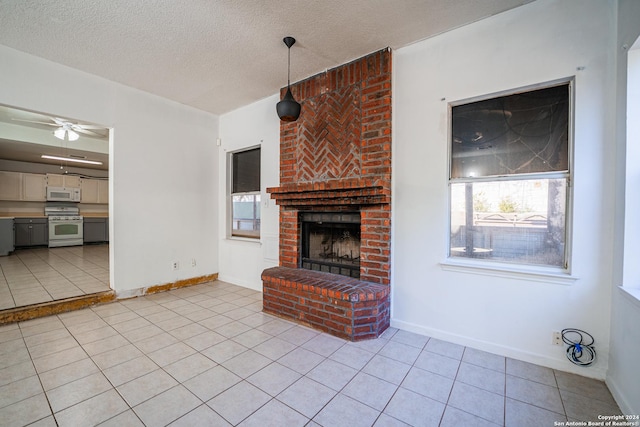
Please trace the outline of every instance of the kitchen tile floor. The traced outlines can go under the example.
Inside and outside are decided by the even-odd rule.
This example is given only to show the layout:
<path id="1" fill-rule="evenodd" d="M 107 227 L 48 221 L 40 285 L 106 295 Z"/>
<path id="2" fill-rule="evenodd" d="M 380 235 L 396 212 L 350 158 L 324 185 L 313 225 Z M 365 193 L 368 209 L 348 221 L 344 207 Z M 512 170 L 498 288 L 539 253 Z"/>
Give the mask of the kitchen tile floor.
<path id="1" fill-rule="evenodd" d="M 109 244 L 79 246 L 51 248 L 17 249 L 8 256 L 0 257 L 0 310 L 46 302 L 84 295 L 109 290 Z"/>
<path id="2" fill-rule="evenodd" d="M 0 424 L 10 426 L 166 426 L 408 426 L 554 426 L 556 421 L 597 420 L 597 416 L 621 413 L 603 382 L 542 367 L 390 327 L 380 338 L 354 344 L 262 313 L 261 293 L 218 281 L 0 327 Z"/>

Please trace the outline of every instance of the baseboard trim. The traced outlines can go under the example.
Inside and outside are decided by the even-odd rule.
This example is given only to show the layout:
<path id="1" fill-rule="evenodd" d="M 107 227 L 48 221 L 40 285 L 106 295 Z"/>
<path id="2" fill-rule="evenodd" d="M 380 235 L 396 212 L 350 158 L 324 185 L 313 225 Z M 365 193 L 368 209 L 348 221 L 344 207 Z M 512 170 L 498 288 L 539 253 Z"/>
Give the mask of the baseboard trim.
<path id="1" fill-rule="evenodd" d="M 196 285 L 217 280 L 218 280 L 218 273 L 200 276 L 176 281 L 163 284 L 127 290 L 121 292 L 117 292 L 117 300 L 123 300 L 157 293 Z"/>
<path id="2" fill-rule="evenodd" d="M 392 327 L 427 336 L 484 351 L 554 369 L 604 381 L 606 377 L 606 372 L 604 368 L 597 366 L 580 367 L 571 363 L 564 357 L 556 359 L 543 355 L 527 351 L 517 348 L 475 339 L 471 337 L 460 335 L 437 329 L 422 326 L 392 318 L 390 323 Z"/>
<path id="3" fill-rule="evenodd" d="M 46 316 L 77 310 L 99 304 L 116 301 L 116 294 L 113 290 L 91 294 L 59 300 L 10 309 L 0 311 L 0 325 L 24 321 Z"/>
<path id="4" fill-rule="evenodd" d="M 143 295 L 148 295 L 157 293 L 196 285 L 217 280 L 218 278 L 218 273 L 213 273 L 215 274 L 206 275 L 177 281 L 160 285 L 156 285 L 145 288 Z"/>
<path id="5" fill-rule="evenodd" d="M 614 399 L 620 408 L 623 414 L 630 415 L 638 414 L 640 410 L 639 408 L 632 408 L 631 402 L 628 402 L 617 383 L 617 382 L 609 377 L 605 381 Z"/>
<path id="6" fill-rule="evenodd" d="M 117 293 L 112 290 L 70 298 L 9 309 L 4 310 L 0 310 L 0 325 L 24 321 L 86 308 L 95 305 L 147 295 L 196 285 L 208 282 L 212 282 L 218 279 L 218 273 L 208 275 L 200 276 L 169 283 L 131 290 L 121 293 Z"/>

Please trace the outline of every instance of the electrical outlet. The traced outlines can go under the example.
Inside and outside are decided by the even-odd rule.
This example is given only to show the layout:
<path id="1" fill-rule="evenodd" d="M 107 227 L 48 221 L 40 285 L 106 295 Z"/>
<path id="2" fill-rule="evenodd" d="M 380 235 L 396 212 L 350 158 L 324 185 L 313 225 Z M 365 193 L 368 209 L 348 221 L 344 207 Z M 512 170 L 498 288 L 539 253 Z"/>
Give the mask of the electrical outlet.
<path id="1" fill-rule="evenodd" d="M 197 259 L 193 258 L 191 260 L 191 267 L 196 267 L 196 260 Z"/>
<path id="2" fill-rule="evenodd" d="M 561 346 L 563 344 L 561 332 L 557 331 L 554 331 L 552 334 L 552 344 L 557 346 Z"/>
<path id="3" fill-rule="evenodd" d="M 179 270 L 179 263 L 178 261 L 174 261 L 172 264 L 173 270 Z"/>

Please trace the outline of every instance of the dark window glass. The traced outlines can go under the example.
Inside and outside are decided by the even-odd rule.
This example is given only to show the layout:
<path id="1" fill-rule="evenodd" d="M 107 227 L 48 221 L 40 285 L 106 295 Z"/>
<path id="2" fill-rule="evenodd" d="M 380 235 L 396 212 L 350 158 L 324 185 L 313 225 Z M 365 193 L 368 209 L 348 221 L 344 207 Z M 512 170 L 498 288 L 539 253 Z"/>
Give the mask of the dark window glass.
<path id="1" fill-rule="evenodd" d="M 232 193 L 243 193 L 247 192 L 260 191 L 260 148 L 257 148 L 241 152 L 235 153 L 232 156 L 232 168 L 233 172 L 232 181 Z"/>
<path id="2" fill-rule="evenodd" d="M 452 112 L 451 178 L 482 177 L 564 171 L 568 171 L 568 128 L 569 106 L 569 85 L 558 86 L 494 98 L 453 107 Z"/>

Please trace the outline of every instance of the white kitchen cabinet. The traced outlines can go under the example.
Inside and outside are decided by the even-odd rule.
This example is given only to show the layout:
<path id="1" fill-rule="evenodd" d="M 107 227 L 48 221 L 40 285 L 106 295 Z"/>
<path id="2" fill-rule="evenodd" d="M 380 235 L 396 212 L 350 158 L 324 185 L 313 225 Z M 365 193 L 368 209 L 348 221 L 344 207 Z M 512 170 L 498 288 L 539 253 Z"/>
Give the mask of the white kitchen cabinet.
<path id="1" fill-rule="evenodd" d="M 21 200 L 22 190 L 22 174 L 17 172 L 0 171 L 0 200 Z"/>
<path id="2" fill-rule="evenodd" d="M 56 187 L 70 187 L 81 188 L 81 178 L 78 176 L 68 175 L 50 174 L 46 174 L 47 182 L 47 186 Z"/>
<path id="3" fill-rule="evenodd" d="M 81 203 L 106 204 L 108 203 L 108 180 L 81 178 Z"/>
<path id="4" fill-rule="evenodd" d="M 81 178 L 81 203 L 98 203 L 98 180 L 93 179 Z"/>
<path id="5" fill-rule="evenodd" d="M 98 203 L 107 204 L 109 203 L 109 181 L 107 180 L 98 180 Z"/>
<path id="6" fill-rule="evenodd" d="M 81 178 L 77 176 L 64 176 L 64 183 L 63 187 L 72 187 L 79 188 L 80 186 Z"/>
<path id="7" fill-rule="evenodd" d="M 45 175 L 38 174 L 14 172 L 4 171 L 0 171 L 0 200 L 21 201 L 46 201 L 46 180 Z"/>
<path id="8" fill-rule="evenodd" d="M 41 174 L 22 173 L 22 200 L 27 201 L 46 201 L 46 187 L 47 183 L 46 176 Z"/>
<path id="9" fill-rule="evenodd" d="M 64 175 L 50 174 L 46 174 L 47 184 L 47 186 L 58 187 L 64 187 Z"/>

